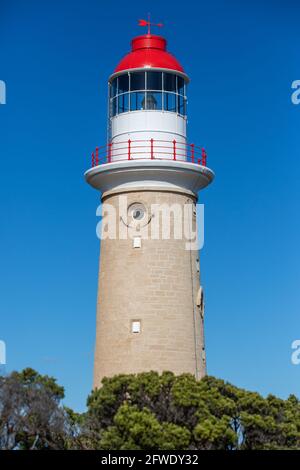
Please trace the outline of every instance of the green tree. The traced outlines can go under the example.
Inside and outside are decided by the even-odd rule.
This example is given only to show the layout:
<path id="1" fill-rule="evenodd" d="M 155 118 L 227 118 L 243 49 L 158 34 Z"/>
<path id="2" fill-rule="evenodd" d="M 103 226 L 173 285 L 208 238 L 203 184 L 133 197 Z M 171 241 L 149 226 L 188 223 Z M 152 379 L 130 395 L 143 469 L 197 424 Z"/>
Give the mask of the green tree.
<path id="1" fill-rule="evenodd" d="M 128 450 L 141 450 L 145 449 L 152 450 L 160 449 L 161 450 L 184 449 L 189 445 L 190 437 L 190 432 L 184 427 L 171 423 L 164 422 L 160 423 L 153 413 L 146 408 L 140 411 L 136 405 L 122 404 L 114 418 L 114 424 L 107 429 L 103 434 L 99 443 L 99 448 L 109 450 L 109 449 Z"/>
<path id="2" fill-rule="evenodd" d="M 93 391 L 87 399 L 88 408 L 86 413 L 80 414 L 62 406 L 61 402 L 64 396 L 64 389 L 56 383 L 54 378 L 41 375 L 30 368 L 0 378 L 0 449 L 88 449 L 119 450 L 213 450 L 300 449 L 300 401 L 292 394 L 286 401 L 270 395 L 265 398 L 257 393 L 244 390 L 218 379 L 208 376 L 198 381 L 190 373 L 177 376 L 170 372 L 158 373 L 150 372 L 133 375 L 121 375 L 104 379 L 101 388 Z"/>
<path id="3" fill-rule="evenodd" d="M 20 372 L 14 372 L 7 376 L 0 377 L 0 449 L 62 449 L 66 447 L 67 439 L 66 429 L 67 415 L 64 409 L 60 406 L 60 402 L 64 396 L 64 391 L 63 387 L 59 386 L 54 378 L 40 375 L 30 367 Z"/>
<path id="4" fill-rule="evenodd" d="M 92 392 L 88 399 L 88 411 L 85 417 L 82 433 L 88 448 L 117 450 L 132 449 L 167 449 L 171 450 L 188 449 L 234 450 L 251 449 L 300 449 L 300 404 L 296 397 L 292 396 L 286 401 L 270 395 L 265 399 L 257 393 L 243 390 L 221 380 L 208 376 L 199 381 L 189 374 L 183 374 L 179 376 L 166 372 L 160 375 L 156 371 L 134 375 L 119 375 L 109 379 L 104 379 L 101 388 Z"/>

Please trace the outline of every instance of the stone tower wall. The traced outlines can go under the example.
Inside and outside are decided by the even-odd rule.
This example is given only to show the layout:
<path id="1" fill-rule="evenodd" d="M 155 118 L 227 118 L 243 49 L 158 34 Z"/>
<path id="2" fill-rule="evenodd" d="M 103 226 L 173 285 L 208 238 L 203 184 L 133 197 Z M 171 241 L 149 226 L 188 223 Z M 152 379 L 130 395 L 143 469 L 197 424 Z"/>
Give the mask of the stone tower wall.
<path id="1" fill-rule="evenodd" d="M 200 272 L 199 251 L 187 249 L 188 238 L 174 239 L 174 223 L 179 214 L 171 217 L 171 239 L 162 239 L 161 230 L 158 239 L 151 239 L 151 228 L 158 220 L 158 215 L 153 213 L 153 205 L 178 206 L 183 210 L 186 204 L 195 204 L 195 198 L 186 192 L 157 190 L 148 190 L 115 192 L 103 195 L 103 203 L 109 205 L 116 211 L 116 239 L 105 238 L 101 239 L 101 249 L 98 291 L 94 386 L 99 387 L 103 377 L 123 373 L 136 373 L 153 370 L 160 372 L 168 370 L 177 374 L 188 372 L 200 379 L 205 373 L 205 361 L 203 319 L 203 304 L 200 286 Z M 146 209 L 146 215 L 143 221 L 133 221 L 129 215 L 127 221 L 123 211 L 124 204 L 129 207 L 133 204 L 142 204 Z M 128 230 L 128 239 L 120 239 L 119 228 Z M 192 230 L 196 231 L 196 218 L 193 214 L 190 219 Z M 141 328 L 139 333 L 132 332 L 133 322 Z M 134 247 L 135 241 L 141 235 L 141 247 Z M 107 229 L 104 213 L 103 230 Z M 147 231 L 149 239 L 144 239 Z"/>

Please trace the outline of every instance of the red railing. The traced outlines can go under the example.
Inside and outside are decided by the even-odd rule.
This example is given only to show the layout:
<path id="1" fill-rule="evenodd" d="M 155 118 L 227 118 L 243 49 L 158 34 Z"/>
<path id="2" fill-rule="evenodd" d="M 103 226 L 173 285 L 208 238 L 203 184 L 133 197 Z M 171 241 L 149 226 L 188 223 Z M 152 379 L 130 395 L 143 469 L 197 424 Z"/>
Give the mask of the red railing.
<path id="1" fill-rule="evenodd" d="M 200 165 L 206 166 L 207 155 L 205 149 L 195 145 L 174 140 L 172 141 L 151 139 L 147 140 L 129 140 L 120 142 L 111 142 L 104 146 L 96 147 L 95 151 L 92 154 L 92 167 L 108 163 L 125 160 L 148 159 L 186 161 Z"/>

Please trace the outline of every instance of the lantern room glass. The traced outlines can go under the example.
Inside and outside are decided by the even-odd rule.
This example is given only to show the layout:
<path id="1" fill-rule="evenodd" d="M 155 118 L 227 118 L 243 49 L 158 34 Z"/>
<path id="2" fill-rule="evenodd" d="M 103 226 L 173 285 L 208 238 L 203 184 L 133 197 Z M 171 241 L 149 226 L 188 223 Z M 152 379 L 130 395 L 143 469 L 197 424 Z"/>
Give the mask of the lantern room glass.
<path id="1" fill-rule="evenodd" d="M 185 117 L 186 115 L 186 83 L 183 77 L 175 73 L 159 71 L 137 71 L 135 72 L 127 72 L 113 79 L 109 85 L 110 89 L 110 117 L 127 112 L 144 110 L 173 112 Z"/>

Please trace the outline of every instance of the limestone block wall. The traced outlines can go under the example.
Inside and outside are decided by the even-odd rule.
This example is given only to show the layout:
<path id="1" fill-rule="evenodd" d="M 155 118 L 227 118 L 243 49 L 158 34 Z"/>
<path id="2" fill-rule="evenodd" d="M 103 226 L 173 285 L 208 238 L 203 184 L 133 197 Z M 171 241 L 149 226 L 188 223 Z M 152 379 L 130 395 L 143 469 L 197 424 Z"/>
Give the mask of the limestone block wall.
<path id="1" fill-rule="evenodd" d="M 183 209 L 186 204 L 195 204 L 195 198 L 184 192 L 147 189 L 117 193 L 104 194 L 103 202 L 113 207 L 116 213 L 117 233 L 121 224 L 127 227 L 128 235 L 127 239 L 120 239 L 118 233 L 115 239 L 105 238 L 101 240 L 101 247 L 97 307 L 96 344 L 95 353 L 94 386 L 99 387 L 104 376 L 111 376 L 121 373 L 136 373 L 153 370 L 160 372 L 168 370 L 178 374 L 188 371 L 200 379 L 205 373 L 205 361 L 203 319 L 203 302 L 200 286 L 200 272 L 199 251 L 187 249 L 187 238 L 175 239 L 173 230 L 177 215 L 171 217 L 171 239 L 162 239 L 161 232 L 158 239 L 151 239 L 151 228 L 158 220 L 158 215 L 153 213 L 153 205 L 179 206 Z M 142 204 L 146 211 L 144 219 L 135 221 L 130 215 L 126 218 L 120 209 L 121 199 L 123 209 L 125 200 L 127 207 Z M 191 229 L 196 230 L 196 216 L 191 214 Z M 141 236 L 140 244 L 133 241 Z M 140 332 L 132 332 L 137 326 Z M 144 239 L 147 231 L 149 239 Z M 108 229 L 103 223 L 103 230 Z"/>

